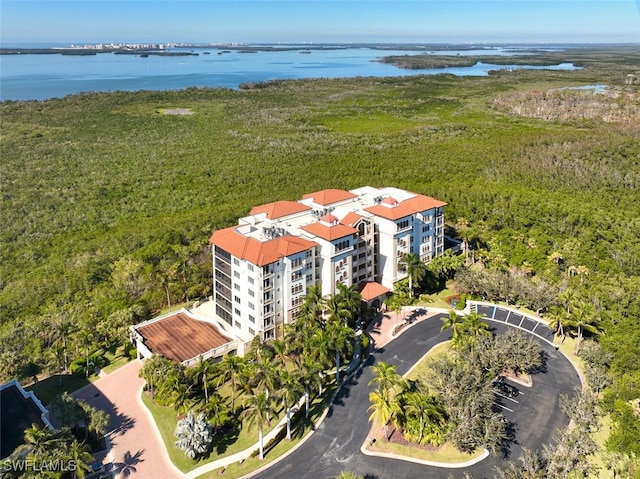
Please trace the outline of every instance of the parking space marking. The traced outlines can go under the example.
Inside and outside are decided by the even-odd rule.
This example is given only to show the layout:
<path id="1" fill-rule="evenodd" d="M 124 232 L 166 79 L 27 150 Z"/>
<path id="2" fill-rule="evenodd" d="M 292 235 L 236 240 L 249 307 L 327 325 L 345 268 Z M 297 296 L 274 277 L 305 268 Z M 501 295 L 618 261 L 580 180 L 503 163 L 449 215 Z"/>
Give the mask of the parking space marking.
<path id="1" fill-rule="evenodd" d="M 525 318 L 524 316 L 523 316 L 519 324 L 519 327 L 521 327 L 523 322 Z"/>
<path id="2" fill-rule="evenodd" d="M 494 395 L 495 394 L 503 398 L 511 401 L 517 404 L 519 403 L 518 401 L 514 399 L 494 391 Z"/>
<path id="3" fill-rule="evenodd" d="M 513 410 L 496 402 L 492 403 L 497 406 L 510 412 L 514 412 Z"/>

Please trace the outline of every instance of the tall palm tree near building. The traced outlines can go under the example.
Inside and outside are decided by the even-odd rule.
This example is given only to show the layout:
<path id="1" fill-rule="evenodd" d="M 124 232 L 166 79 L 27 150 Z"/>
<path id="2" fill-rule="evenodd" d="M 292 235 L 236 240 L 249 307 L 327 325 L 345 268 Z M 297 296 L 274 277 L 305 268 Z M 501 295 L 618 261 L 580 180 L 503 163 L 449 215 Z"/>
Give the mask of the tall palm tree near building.
<path id="1" fill-rule="evenodd" d="M 336 368 L 336 380 L 340 382 L 340 359 L 343 354 L 350 354 L 353 350 L 354 331 L 339 320 L 332 321 L 328 321 L 326 327 L 330 340 L 330 348 L 332 348 L 335 354 Z"/>
<path id="2" fill-rule="evenodd" d="M 407 273 L 409 281 L 409 291 L 412 296 L 414 295 L 414 282 L 418 282 L 423 279 L 427 271 L 427 267 L 416 254 L 410 253 L 405 255 L 399 260 L 399 264 L 403 266 Z"/>
<path id="3" fill-rule="evenodd" d="M 205 397 L 205 405 L 209 400 L 209 388 L 216 376 L 218 371 L 216 365 L 210 361 L 204 359 L 200 356 L 198 364 L 189 371 L 194 381 L 200 384 Z"/>
<path id="4" fill-rule="evenodd" d="M 285 341 L 279 339 L 275 339 L 270 342 L 271 349 L 272 348 L 275 355 L 275 359 L 279 364 L 283 365 L 287 363 L 289 359 L 289 354 L 291 349 L 291 345 Z"/>
<path id="5" fill-rule="evenodd" d="M 310 400 L 310 392 L 312 388 L 317 387 L 321 392 L 322 388 L 322 382 L 320 376 L 320 374 L 323 370 L 322 366 L 317 363 L 309 356 L 301 356 L 296 361 L 296 369 L 300 372 L 299 381 L 304 390 L 305 400 L 305 418 L 309 418 Z"/>
<path id="6" fill-rule="evenodd" d="M 447 318 L 442 320 L 443 324 L 441 328 L 441 332 L 451 328 L 452 332 L 452 340 L 455 345 L 458 342 L 464 327 L 464 319 L 454 311 L 452 310 Z"/>
<path id="7" fill-rule="evenodd" d="M 213 429 L 206 419 L 204 414 L 194 415 L 193 411 L 189 411 L 186 417 L 185 417 L 178 422 L 173 435 L 176 437 L 175 446 L 184 451 L 186 456 L 193 459 L 206 453 L 213 441 Z"/>
<path id="8" fill-rule="evenodd" d="M 326 324 L 333 322 L 340 321 L 346 324 L 350 318 L 351 312 L 340 299 L 339 295 L 334 295 L 327 298 L 324 302 L 324 310 L 326 317 Z"/>
<path id="9" fill-rule="evenodd" d="M 284 372 L 278 368 L 275 363 L 267 358 L 265 358 L 253 365 L 251 376 L 248 382 L 250 387 L 257 390 L 264 391 L 269 399 L 280 387 L 282 380 L 281 374 Z"/>
<path id="10" fill-rule="evenodd" d="M 323 318 L 322 320 L 324 303 L 322 295 L 322 286 L 319 284 L 314 286 L 310 286 L 307 290 L 304 302 L 301 308 L 302 317 L 308 322 L 316 326 L 324 325 Z"/>
<path id="11" fill-rule="evenodd" d="M 292 407 L 299 398 L 303 391 L 303 388 L 298 374 L 284 370 L 280 372 L 280 387 L 276 393 L 277 397 L 282 400 L 286 410 L 286 416 L 287 428 L 286 437 L 289 441 L 291 438 L 291 415 Z"/>
<path id="12" fill-rule="evenodd" d="M 221 362 L 220 366 L 221 370 L 220 382 L 223 383 L 230 379 L 232 391 L 231 390 L 232 402 L 231 408 L 232 410 L 232 414 L 235 414 L 235 399 L 238 382 L 246 366 L 246 361 L 242 357 L 235 355 L 226 355 Z"/>
<path id="13" fill-rule="evenodd" d="M 259 439 L 259 456 L 260 460 L 264 460 L 263 433 L 264 427 L 269 424 L 269 420 L 270 414 L 274 412 L 269 399 L 264 391 L 259 391 L 254 394 L 246 397 L 244 403 L 244 408 L 240 415 L 241 420 L 246 420 L 248 425 L 256 425 L 258 429 Z"/>
<path id="14" fill-rule="evenodd" d="M 348 319 L 349 325 L 353 327 L 361 309 L 362 303 L 362 299 L 361 295 L 358 291 L 356 285 L 347 286 L 341 283 L 336 284 L 338 290 L 337 297 L 339 302 L 341 303 L 344 310 L 349 311 Z"/>

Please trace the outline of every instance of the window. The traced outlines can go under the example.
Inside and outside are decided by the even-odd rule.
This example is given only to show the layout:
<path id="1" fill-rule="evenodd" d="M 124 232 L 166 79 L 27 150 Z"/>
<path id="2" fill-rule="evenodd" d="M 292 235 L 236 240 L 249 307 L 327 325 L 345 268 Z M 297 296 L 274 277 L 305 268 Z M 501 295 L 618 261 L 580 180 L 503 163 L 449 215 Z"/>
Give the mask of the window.
<path id="1" fill-rule="evenodd" d="M 240 264 L 240 260 L 237 258 L 235 258 L 233 259 L 234 265 L 239 266 Z"/>
<path id="2" fill-rule="evenodd" d="M 291 293 L 292 295 L 297 294 L 303 291 L 304 288 L 303 287 L 302 283 L 298 283 L 298 284 L 292 286 L 291 289 Z"/>
<path id="3" fill-rule="evenodd" d="M 306 281 L 309 283 L 313 281 L 313 274 L 308 274 L 306 277 Z"/>
<path id="4" fill-rule="evenodd" d="M 234 277 L 236 278 L 240 278 L 240 273 L 238 271 L 234 271 Z"/>
<path id="5" fill-rule="evenodd" d="M 250 322 L 255 324 L 255 317 L 251 315 L 249 315 L 249 320 Z"/>
<path id="6" fill-rule="evenodd" d="M 349 248 L 350 244 L 349 240 L 344 240 L 335 244 L 335 248 L 336 252 L 341 251 L 345 249 Z"/>
<path id="7" fill-rule="evenodd" d="M 313 255 L 313 250 L 307 250 L 305 253 L 305 257 L 307 258 L 311 258 Z"/>
<path id="8" fill-rule="evenodd" d="M 253 328 L 249 327 L 248 329 L 249 333 L 253 336 L 255 336 L 255 330 Z"/>
<path id="9" fill-rule="evenodd" d="M 248 305 L 251 310 L 255 310 L 255 307 L 253 303 L 249 302 Z"/>
<path id="10" fill-rule="evenodd" d="M 431 224 L 424 224 L 422 228 L 422 232 L 426 232 L 430 231 L 431 226 L 429 225 Z"/>
<path id="11" fill-rule="evenodd" d="M 302 271 L 296 271 L 291 274 L 291 281 L 297 281 L 301 279 L 302 279 L 303 275 Z"/>
<path id="12" fill-rule="evenodd" d="M 238 296 L 234 296 L 234 300 L 236 303 L 240 303 L 241 301 L 240 297 Z"/>
<path id="13" fill-rule="evenodd" d="M 249 271 L 254 271 L 254 267 L 253 264 L 249 263 L 247 265 Z"/>
<path id="14" fill-rule="evenodd" d="M 248 277 L 248 280 L 250 284 L 254 284 L 254 278 L 252 277 Z"/>
<path id="15" fill-rule="evenodd" d="M 409 219 L 407 219 L 397 223 L 397 230 L 401 230 L 409 227 Z"/>
<path id="16" fill-rule="evenodd" d="M 234 289 L 238 291 L 240 290 L 240 285 L 237 283 L 234 284 Z"/>
<path id="17" fill-rule="evenodd" d="M 241 329 L 242 326 L 240 322 L 239 321 L 235 321 L 234 324 L 235 327 L 239 329 Z"/>
<path id="18" fill-rule="evenodd" d="M 241 314 L 240 310 L 238 308 L 234 308 L 234 313 L 236 316 L 240 316 Z"/>
<path id="19" fill-rule="evenodd" d="M 250 289 L 249 288 L 248 293 L 250 297 L 254 297 L 255 295 L 254 291 Z"/>

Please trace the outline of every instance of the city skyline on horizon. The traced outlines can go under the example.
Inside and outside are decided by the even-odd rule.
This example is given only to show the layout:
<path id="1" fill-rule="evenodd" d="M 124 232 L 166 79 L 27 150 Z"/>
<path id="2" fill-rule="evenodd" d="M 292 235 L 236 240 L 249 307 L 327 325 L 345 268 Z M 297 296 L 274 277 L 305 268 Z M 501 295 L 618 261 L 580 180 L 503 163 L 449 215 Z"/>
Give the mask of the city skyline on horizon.
<path id="1" fill-rule="evenodd" d="M 476 0 L 340 1 L 279 1 L 267 0 L 245 1 L 171 1 L 155 2 L 147 0 L 109 2 L 92 0 L 43 1 L 37 0 L 4 0 L 1 5 L 1 42 L 6 43 L 43 43 L 76 44 L 113 43 L 185 43 L 194 44 L 269 43 L 302 44 L 325 43 L 520 43 L 640 43 L 640 0 L 529 0 Z"/>

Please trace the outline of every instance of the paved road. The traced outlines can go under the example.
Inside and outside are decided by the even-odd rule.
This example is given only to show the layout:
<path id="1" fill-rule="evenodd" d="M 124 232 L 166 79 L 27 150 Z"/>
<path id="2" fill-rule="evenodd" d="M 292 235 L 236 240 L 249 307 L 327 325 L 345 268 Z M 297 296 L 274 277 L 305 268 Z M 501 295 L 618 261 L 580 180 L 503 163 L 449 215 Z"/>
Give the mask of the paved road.
<path id="1" fill-rule="evenodd" d="M 334 478 L 343 470 L 354 471 L 366 477 L 381 479 L 412 478 L 424 477 L 435 478 L 463 477 L 464 472 L 469 472 L 476 479 L 494 477 L 493 467 L 504 464 L 507 459 L 491 457 L 467 469 L 443 469 L 397 460 L 366 456 L 361 453 L 360 449 L 370 429 L 367 412 L 369 388 L 368 383 L 372 376 L 370 368 L 366 368 L 343 388 L 329 414 L 313 436 L 299 449 L 256 477 L 266 479 L 315 478 Z M 547 371 L 534 376 L 532 388 L 519 387 L 523 393 L 517 398 L 518 404 L 504 399 L 503 404 L 514 412 L 504 410 L 507 418 L 516 423 L 516 441 L 511 447 L 509 460 L 520 456 L 523 447 L 535 450 L 540 449 L 543 443 L 549 442 L 554 432 L 569 421 L 560 411 L 558 404 L 560 394 L 571 394 L 580 383 L 578 375 L 566 358 L 545 341 L 539 341 L 547 355 Z M 373 354 L 369 361 L 369 366 L 380 360 L 396 365 L 398 372 L 402 375 L 433 346 L 450 338 L 450 331 L 440 333 L 441 322 L 440 315 L 414 325 L 400 336 Z M 509 325 L 498 320 L 490 323 L 495 333 L 504 332 Z M 541 324 L 535 328 L 547 328 Z"/>

